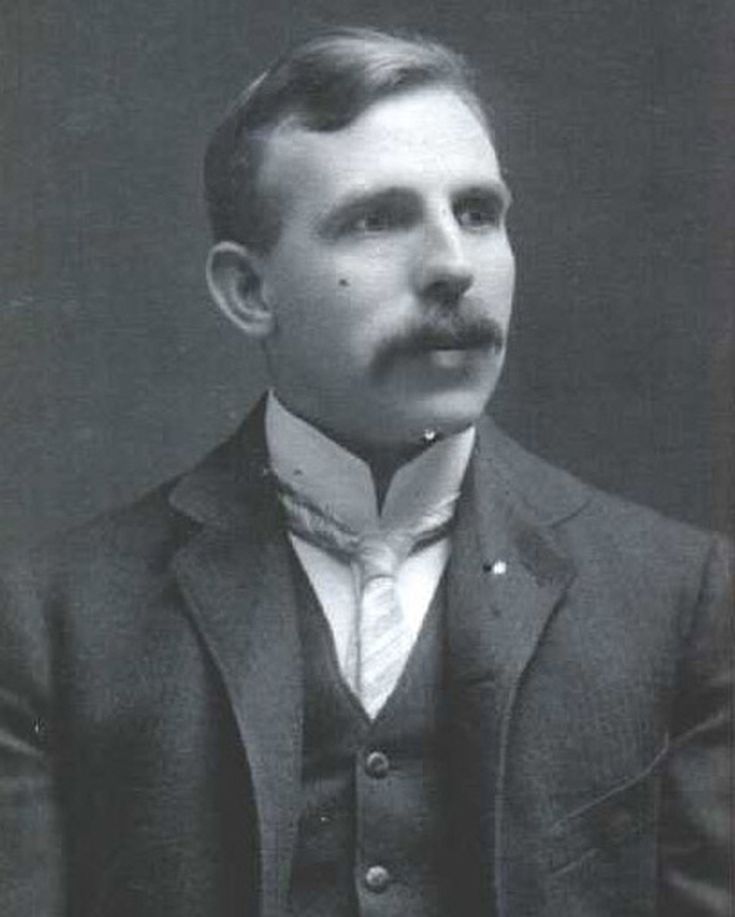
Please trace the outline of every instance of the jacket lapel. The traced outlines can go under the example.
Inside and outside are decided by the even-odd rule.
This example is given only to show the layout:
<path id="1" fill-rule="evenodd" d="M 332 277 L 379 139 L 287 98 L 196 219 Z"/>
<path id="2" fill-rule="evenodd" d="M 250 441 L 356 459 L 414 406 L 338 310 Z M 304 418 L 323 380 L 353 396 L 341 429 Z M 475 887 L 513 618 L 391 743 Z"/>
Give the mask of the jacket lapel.
<path id="1" fill-rule="evenodd" d="M 243 445 L 232 442 L 219 450 L 190 476 L 183 478 L 171 496 L 173 504 L 201 522 L 202 529 L 176 556 L 173 564 L 190 614 L 221 675 L 235 718 L 250 767 L 258 816 L 261 878 L 261 912 L 264 917 L 275 917 L 286 912 L 291 852 L 295 838 L 300 788 L 302 693 L 301 659 L 288 545 L 279 522 L 278 508 L 266 471 L 266 454 L 260 422 L 256 416 L 246 426 Z"/>
<path id="2" fill-rule="evenodd" d="M 573 564 L 556 545 L 553 534 L 527 516 L 515 502 L 493 467 L 478 456 L 470 472 L 470 479 L 459 509 L 459 517 L 453 545 L 453 555 L 458 561 L 453 565 L 452 588 L 455 601 L 462 607 L 482 608 L 477 620 L 488 669 L 501 693 L 508 696 L 531 658 L 550 616 L 574 574 Z"/>
<path id="3" fill-rule="evenodd" d="M 495 779 L 478 806 L 489 816 L 484 822 L 494 827 L 494 883 L 498 901 L 502 903 L 503 815 L 509 738 L 520 682 L 553 615 L 574 576 L 574 566 L 559 544 L 553 525 L 577 511 L 587 498 L 576 486 L 561 492 L 547 492 L 535 469 L 529 476 L 523 465 L 523 453 L 507 441 L 490 423 L 479 427 L 478 443 L 458 511 L 448 583 L 451 620 L 450 634 L 464 659 L 470 659 L 470 670 L 464 673 L 475 707 L 473 727 L 498 745 L 480 752 L 491 757 L 485 773 Z"/>

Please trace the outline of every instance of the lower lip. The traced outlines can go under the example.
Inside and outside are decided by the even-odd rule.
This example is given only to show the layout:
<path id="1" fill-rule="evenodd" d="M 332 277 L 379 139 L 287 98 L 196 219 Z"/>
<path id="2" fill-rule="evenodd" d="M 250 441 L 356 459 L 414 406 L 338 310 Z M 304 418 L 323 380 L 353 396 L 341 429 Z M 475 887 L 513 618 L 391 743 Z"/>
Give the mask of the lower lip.
<path id="1" fill-rule="evenodd" d="M 477 353 L 477 349 L 473 348 L 465 349 L 438 349 L 429 351 L 429 358 L 432 365 L 439 369 L 450 370 L 460 369 L 465 366 L 467 362 L 473 355 Z"/>

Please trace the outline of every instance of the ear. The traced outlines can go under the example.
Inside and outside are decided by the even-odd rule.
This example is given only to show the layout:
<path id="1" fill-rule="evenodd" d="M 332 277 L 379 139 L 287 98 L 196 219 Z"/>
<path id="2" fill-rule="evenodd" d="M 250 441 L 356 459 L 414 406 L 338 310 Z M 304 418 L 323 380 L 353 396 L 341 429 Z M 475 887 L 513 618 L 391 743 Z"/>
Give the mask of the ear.
<path id="1" fill-rule="evenodd" d="M 225 316 L 249 337 L 262 340 L 271 334 L 275 326 L 275 316 L 263 296 L 257 260 L 244 246 L 228 241 L 220 241 L 211 248 L 206 262 L 206 274 L 209 290 L 216 304 Z"/>

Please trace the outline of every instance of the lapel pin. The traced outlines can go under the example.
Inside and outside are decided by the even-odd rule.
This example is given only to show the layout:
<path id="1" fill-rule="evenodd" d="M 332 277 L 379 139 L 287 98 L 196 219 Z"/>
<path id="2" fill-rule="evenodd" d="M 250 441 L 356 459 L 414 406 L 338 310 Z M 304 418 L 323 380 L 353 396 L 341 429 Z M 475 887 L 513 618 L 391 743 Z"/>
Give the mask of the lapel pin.
<path id="1" fill-rule="evenodd" d="M 438 435 L 436 431 L 430 428 L 426 428 L 422 434 L 422 441 L 427 444 L 433 443 L 436 439 Z"/>
<path id="2" fill-rule="evenodd" d="M 494 576 L 504 576 L 507 572 L 507 562 L 501 559 L 497 559 L 499 560 L 494 561 L 490 569 L 491 574 Z"/>

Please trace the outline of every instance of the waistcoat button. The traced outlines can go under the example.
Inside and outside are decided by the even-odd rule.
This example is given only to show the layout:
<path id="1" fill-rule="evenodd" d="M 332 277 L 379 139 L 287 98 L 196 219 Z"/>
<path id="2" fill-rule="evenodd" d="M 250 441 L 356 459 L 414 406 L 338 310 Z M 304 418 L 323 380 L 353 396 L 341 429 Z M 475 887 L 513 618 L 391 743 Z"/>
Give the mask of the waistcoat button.
<path id="1" fill-rule="evenodd" d="M 385 867 L 378 865 L 374 865 L 367 869 L 364 878 L 365 885 L 371 891 L 375 893 L 383 893 L 390 883 L 391 877 L 389 872 Z"/>
<path id="2" fill-rule="evenodd" d="M 390 763 L 388 758 L 383 752 L 373 751 L 368 754 L 365 761 L 365 769 L 368 775 L 374 778 L 379 779 L 383 778 L 388 774 L 390 767 Z"/>

